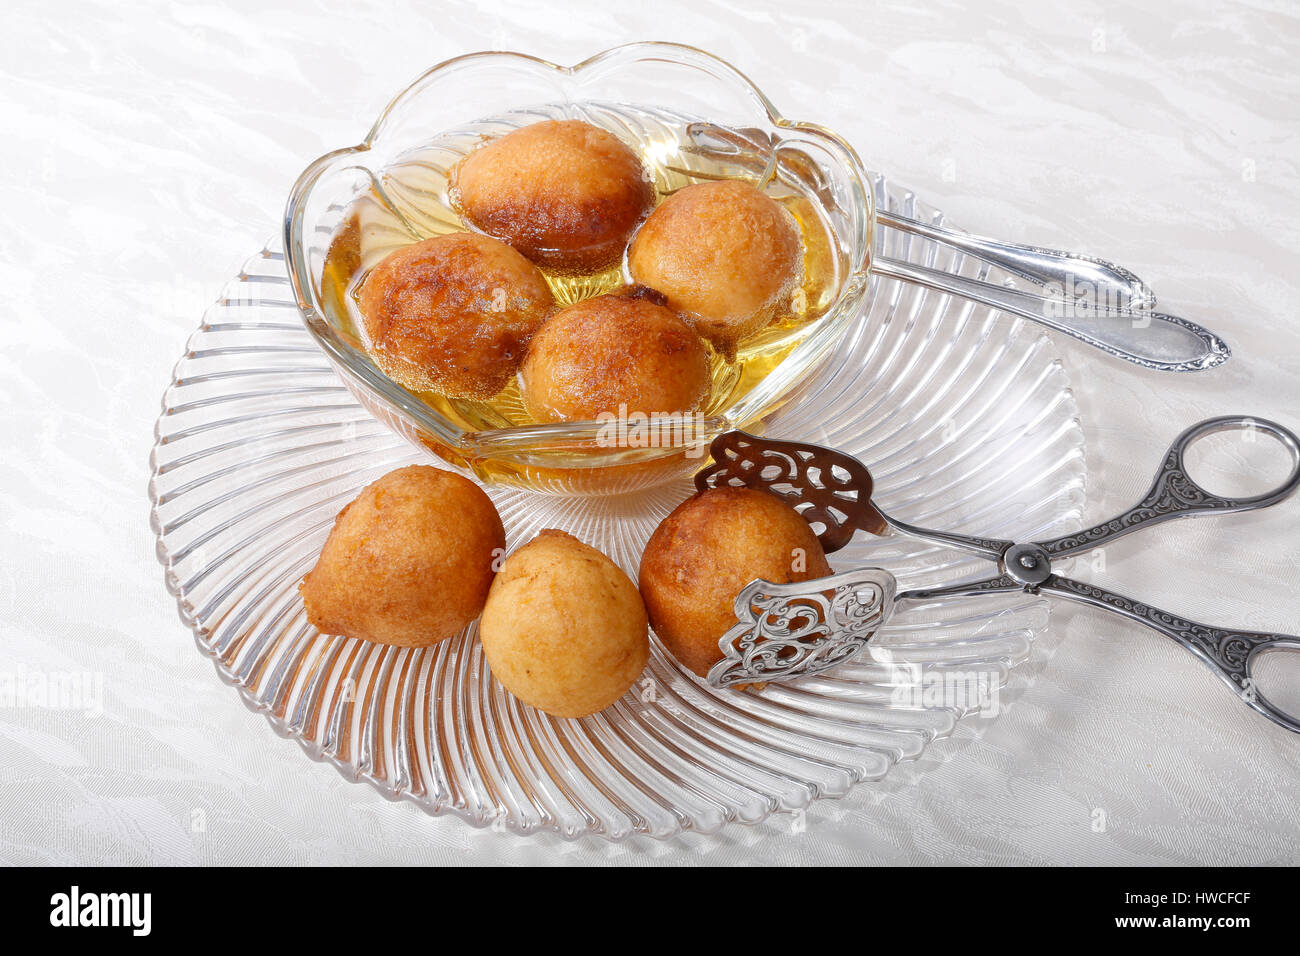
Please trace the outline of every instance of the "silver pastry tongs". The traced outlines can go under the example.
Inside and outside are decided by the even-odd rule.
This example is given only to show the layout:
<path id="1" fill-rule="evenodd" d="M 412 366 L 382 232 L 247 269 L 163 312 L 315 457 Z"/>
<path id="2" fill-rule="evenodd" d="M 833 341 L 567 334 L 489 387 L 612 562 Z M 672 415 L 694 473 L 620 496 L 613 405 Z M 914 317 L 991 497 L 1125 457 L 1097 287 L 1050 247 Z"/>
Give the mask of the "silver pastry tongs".
<path id="1" fill-rule="evenodd" d="M 860 652 L 900 603 L 1018 591 L 1052 595 L 1115 612 L 1171 637 L 1206 663 L 1247 705 L 1290 731 L 1300 733 L 1300 721 L 1269 702 L 1255 687 L 1251 669 L 1261 653 L 1270 649 L 1300 650 L 1300 637 L 1279 633 L 1243 631 L 1196 623 L 1113 592 L 1054 573 L 1053 562 L 1091 549 L 1145 526 L 1178 517 L 1248 511 L 1270 506 L 1291 495 L 1300 484 L 1300 439 L 1288 429 L 1269 421 L 1233 415 L 1204 421 L 1182 432 L 1168 450 L 1151 487 L 1139 503 L 1117 517 L 1080 532 L 1041 542 L 989 539 L 916 527 L 888 516 L 871 502 L 872 478 L 868 469 L 853 457 L 816 445 L 765 439 L 735 430 L 722 434 L 710 444 L 714 463 L 696 475 L 697 489 L 744 486 L 776 493 L 811 524 L 827 554 L 840 549 L 860 530 L 876 535 L 901 534 L 978 555 L 997 564 L 997 575 L 933 588 L 899 591 L 893 574 L 881 568 L 861 568 L 814 580 L 780 585 L 756 579 L 735 598 L 736 623 L 718 642 L 725 657 L 708 672 L 709 684 L 719 687 L 777 682 L 824 671 Z M 1202 489 L 1187 473 L 1183 457 L 1190 444 L 1205 435 L 1233 429 L 1257 429 L 1278 439 L 1292 456 L 1292 470 L 1283 484 L 1268 493 L 1242 498 L 1225 498 Z"/>

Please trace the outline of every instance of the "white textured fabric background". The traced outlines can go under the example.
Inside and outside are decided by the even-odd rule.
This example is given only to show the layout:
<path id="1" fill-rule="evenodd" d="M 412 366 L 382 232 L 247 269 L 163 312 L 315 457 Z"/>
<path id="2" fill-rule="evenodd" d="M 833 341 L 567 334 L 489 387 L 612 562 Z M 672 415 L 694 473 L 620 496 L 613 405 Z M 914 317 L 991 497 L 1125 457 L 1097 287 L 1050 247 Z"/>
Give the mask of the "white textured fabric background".
<path id="1" fill-rule="evenodd" d="M 1300 278 L 1300 6 L 1294 3 L 1082 2 L 879 3 L 531 2 L 142 4 L 10 2 L 0 37 L 0 280 L 4 283 L 0 481 L 0 673 L 88 671 L 102 679 L 102 713 L 19 705 L 0 708 L 0 861 L 11 863 L 838 863 L 1300 863 L 1300 741 L 1245 709 L 1200 664 L 1165 638 L 1093 611 L 1059 608 L 1052 653 L 1030 663 L 1033 684 L 996 720 L 977 721 L 883 783 L 760 826 L 664 843 L 516 838 L 421 815 L 312 762 L 243 707 L 198 653 L 164 589 L 148 524 L 147 461 L 158 400 L 186 337 L 228 276 L 278 228 L 284 195 L 301 167 L 326 149 L 356 142 L 394 92 L 440 59 L 480 49 L 518 49 L 566 63 L 636 38 L 691 42 L 738 64 L 788 115 L 834 126 L 875 166 L 977 232 L 1093 252 L 1130 265 L 1154 286 L 1165 308 L 1212 326 L 1234 345 L 1235 360 L 1211 375 L 1149 375 L 1062 339 L 1089 445 L 1089 516 L 1107 518 L 1144 491 L 1161 450 L 1182 427 L 1208 415 L 1244 412 L 1300 426 Z M 1300 632 L 1300 497 L 1264 513 L 1168 524 L 1113 544 L 1095 581 L 1210 623 Z M 1228 468 L 1259 465 L 1254 453 L 1219 456 Z"/>

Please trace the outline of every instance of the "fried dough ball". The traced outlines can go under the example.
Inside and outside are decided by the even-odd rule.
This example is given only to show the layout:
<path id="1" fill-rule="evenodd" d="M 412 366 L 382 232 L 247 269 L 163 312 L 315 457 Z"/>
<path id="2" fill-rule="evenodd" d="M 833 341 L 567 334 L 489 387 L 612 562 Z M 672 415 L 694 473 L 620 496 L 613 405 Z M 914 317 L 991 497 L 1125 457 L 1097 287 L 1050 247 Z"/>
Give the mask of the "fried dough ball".
<path id="1" fill-rule="evenodd" d="M 493 584 L 479 625 L 483 650 L 494 677 L 519 700 L 556 717 L 581 717 L 597 712 L 618 700 L 635 682 L 647 663 L 649 650 L 646 613 L 640 595 L 630 578 L 601 552 L 560 531 L 546 530 L 509 556 Z"/>
<path id="2" fill-rule="evenodd" d="M 452 179 L 452 200 L 465 218 L 481 231 L 506 241 L 539 265 L 571 272 L 591 272 L 618 263 L 633 231 L 654 202 L 654 188 L 638 156 L 612 133 L 580 120 L 541 121 L 509 133 L 472 152 L 457 164 Z"/>
<path id="3" fill-rule="evenodd" d="M 533 338 L 521 370 L 521 391 L 528 413 L 539 422 L 591 420 L 606 412 L 618 415 L 621 404 L 631 413 L 680 413 L 696 410 L 706 399 L 711 385 L 710 363 L 706 344 L 678 314 L 662 305 L 663 297 L 649 290 L 634 290 L 628 293 L 603 295 L 578 302 L 555 315 Z"/>
<path id="4" fill-rule="evenodd" d="M 316 564 L 299 585 L 310 623 L 322 632 L 393 645 L 414 647 L 432 645 L 458 633 L 481 613 L 494 575 L 494 563 L 505 551 L 503 524 L 493 503 L 477 485 L 463 477 L 435 467 L 418 465 L 396 469 L 366 487 L 338 516 Z"/>
<path id="5" fill-rule="evenodd" d="M 796 219 L 781 205 L 751 185 L 734 180 L 693 184 L 671 195 L 649 216 L 633 240 L 628 261 L 633 280 L 666 294 L 670 307 L 692 314 L 696 329 L 729 359 L 734 358 L 739 341 L 768 326 L 802 277 L 802 239 Z"/>
<path id="6" fill-rule="evenodd" d="M 552 292 L 535 265 L 508 246 L 492 238 L 469 233 L 453 233 L 424 240 L 391 253 L 368 274 L 360 290 L 359 305 L 372 355 L 382 370 L 401 385 L 459 398 L 487 399 L 499 392 L 516 372 L 532 334 L 546 321 L 554 307 Z"/>
<path id="7" fill-rule="evenodd" d="M 734 597 L 755 578 L 781 584 L 827 576 L 832 573 L 818 539 L 805 521 L 779 498 L 765 491 L 729 487 L 705 491 L 685 501 L 663 520 L 646 545 L 640 567 L 640 588 L 654 633 L 680 663 L 702 677 L 723 657 L 718 641 L 735 622 Z"/>

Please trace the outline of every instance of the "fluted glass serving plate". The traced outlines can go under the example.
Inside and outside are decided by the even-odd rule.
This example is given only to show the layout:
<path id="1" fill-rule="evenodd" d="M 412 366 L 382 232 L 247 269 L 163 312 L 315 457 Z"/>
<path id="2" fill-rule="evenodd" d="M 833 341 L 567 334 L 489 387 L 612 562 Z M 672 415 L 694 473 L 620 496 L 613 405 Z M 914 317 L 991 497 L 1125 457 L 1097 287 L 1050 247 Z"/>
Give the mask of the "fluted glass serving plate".
<path id="1" fill-rule="evenodd" d="M 681 669 L 655 641 L 643 679 L 613 707 L 585 719 L 554 719 L 519 703 L 491 679 L 474 628 L 430 649 L 400 649 L 318 634 L 307 622 L 296 584 L 313 564 L 337 513 L 367 482 L 416 460 L 444 464 L 371 417 L 344 386 L 300 323 L 278 246 L 253 257 L 193 335 L 164 395 L 152 463 L 152 518 L 167 584 L 201 649 L 245 702 L 311 756 L 431 814 L 453 813 L 476 825 L 614 838 L 716 830 L 731 820 L 751 823 L 882 778 L 900 761 L 913 760 L 985 703 L 970 681 L 996 689 L 1024 662 L 1049 621 L 1046 601 L 1027 595 L 915 608 L 899 614 L 875 638 L 879 650 L 826 674 L 756 692 L 716 691 Z M 769 424 L 767 434 L 834 446 L 862 458 L 876 478 L 876 500 L 888 513 L 915 523 L 1019 540 L 1041 540 L 1079 525 L 1086 465 L 1075 404 L 1052 344 L 1029 323 L 895 281 L 873 278 L 867 308 L 855 316 L 838 348 Z M 692 490 L 685 479 L 625 497 L 557 497 L 511 487 L 489 486 L 514 548 L 544 528 L 560 528 L 601 549 L 635 578 L 643 545 L 658 521 Z M 874 563 L 894 571 L 904 588 L 931 584 L 983 570 L 978 561 L 915 542 L 860 536 L 831 561 L 836 570 Z M 891 232 L 877 237 L 880 253 L 998 281 L 987 267 L 923 240 Z M 939 223 L 941 214 L 875 176 L 875 199 L 881 207 Z"/>

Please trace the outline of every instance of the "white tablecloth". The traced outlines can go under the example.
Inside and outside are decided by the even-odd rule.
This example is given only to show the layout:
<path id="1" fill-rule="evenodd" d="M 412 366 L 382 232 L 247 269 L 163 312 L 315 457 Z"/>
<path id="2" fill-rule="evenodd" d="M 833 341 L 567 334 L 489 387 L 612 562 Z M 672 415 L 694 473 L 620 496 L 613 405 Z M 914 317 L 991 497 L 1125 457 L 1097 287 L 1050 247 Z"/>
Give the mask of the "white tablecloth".
<path id="1" fill-rule="evenodd" d="M 1231 364 L 1205 376 L 1149 375 L 1061 338 L 1088 442 L 1090 517 L 1102 518 L 1137 500 L 1164 446 L 1183 426 L 1212 414 L 1244 412 L 1300 425 L 1300 287 L 1294 258 L 1300 242 L 1300 19 L 1264 3 L 1045 4 L 1007 0 L 965 4 L 744 3 L 473 2 L 184 5 L 28 0 L 8 5 L 0 45 L 0 113 L 5 174 L 0 180 L 0 275 L 7 293 L 0 371 L 5 452 L 0 457 L 0 673 L 23 679 L 88 671 L 92 706 L 60 709 L 9 699 L 0 710 L 0 861 L 13 863 L 638 862 L 1280 863 L 1300 861 L 1300 741 L 1247 710 L 1200 664 L 1166 638 L 1093 611 L 1058 609 L 1052 651 L 1028 664 L 1034 681 L 1003 715 L 973 724 L 886 780 L 792 818 L 663 843 L 510 837 L 387 802 L 273 735 L 197 653 L 161 583 L 145 492 L 157 401 L 188 333 L 238 264 L 278 228 L 284 195 L 300 168 L 324 150 L 359 140 L 389 96 L 434 62 L 481 48 L 521 49 L 564 63 L 631 39 L 672 39 L 704 47 L 739 65 L 789 114 L 839 129 L 869 161 L 976 231 L 1098 253 L 1125 263 L 1153 283 L 1165 307 L 1220 330 L 1236 351 Z M 1263 513 L 1170 524 L 1112 545 L 1093 579 L 1200 620 L 1300 632 L 1300 497 Z M 1219 450 L 1228 466 L 1259 462 Z"/>

